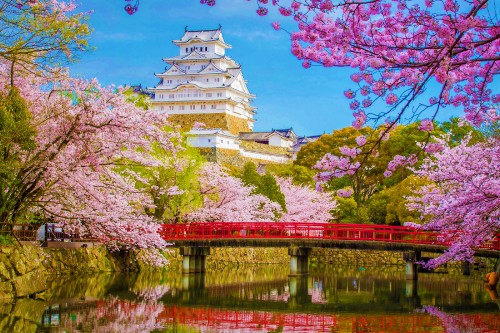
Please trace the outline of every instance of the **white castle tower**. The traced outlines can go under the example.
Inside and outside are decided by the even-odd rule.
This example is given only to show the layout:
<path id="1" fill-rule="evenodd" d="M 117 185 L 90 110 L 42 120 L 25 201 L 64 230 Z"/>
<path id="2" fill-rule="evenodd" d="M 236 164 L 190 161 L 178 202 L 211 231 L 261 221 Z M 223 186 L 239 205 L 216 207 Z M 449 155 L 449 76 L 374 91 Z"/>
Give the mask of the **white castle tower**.
<path id="1" fill-rule="evenodd" d="M 156 111 L 168 113 L 170 122 L 181 126 L 184 131 L 190 131 L 196 122 L 205 124 L 207 128 L 216 128 L 227 131 L 236 136 L 241 132 L 248 132 L 253 130 L 255 108 L 250 105 L 251 99 L 256 97 L 249 93 L 239 64 L 225 55 L 225 51 L 232 47 L 223 40 L 221 26 L 214 30 L 190 30 L 186 28 L 184 34 L 180 40 L 174 40 L 173 43 L 179 47 L 179 55 L 163 59 L 168 65 L 164 73 L 155 75 L 161 80 L 156 87 L 150 89 L 154 94 L 153 106 Z"/>

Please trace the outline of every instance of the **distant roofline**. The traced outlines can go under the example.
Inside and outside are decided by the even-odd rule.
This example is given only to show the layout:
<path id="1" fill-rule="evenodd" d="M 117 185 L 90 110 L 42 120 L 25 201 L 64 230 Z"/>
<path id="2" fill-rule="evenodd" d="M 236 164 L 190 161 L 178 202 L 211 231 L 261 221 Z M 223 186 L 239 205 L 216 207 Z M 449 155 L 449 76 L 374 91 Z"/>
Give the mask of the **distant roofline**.
<path id="1" fill-rule="evenodd" d="M 195 32 L 212 31 L 222 31 L 222 27 L 219 23 L 219 27 L 216 29 L 209 29 L 193 30 L 189 30 L 187 25 L 186 27 L 185 25 L 185 32 Z"/>

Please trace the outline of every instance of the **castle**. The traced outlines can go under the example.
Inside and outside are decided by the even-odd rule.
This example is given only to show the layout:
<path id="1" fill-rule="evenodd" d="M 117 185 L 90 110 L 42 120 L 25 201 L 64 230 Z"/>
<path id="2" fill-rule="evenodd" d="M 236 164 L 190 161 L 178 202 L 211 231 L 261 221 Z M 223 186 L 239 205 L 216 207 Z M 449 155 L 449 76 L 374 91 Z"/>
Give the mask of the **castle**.
<path id="1" fill-rule="evenodd" d="M 162 59 L 169 65 L 164 72 L 156 75 L 160 81 L 154 88 L 148 88 L 153 95 L 153 107 L 155 111 L 168 113 L 170 121 L 186 132 L 189 144 L 200 149 L 209 159 L 232 163 L 243 162 L 248 159 L 264 164 L 271 163 L 287 163 L 292 161 L 295 154 L 302 145 L 318 138 L 319 136 L 299 138 L 291 129 L 276 129 L 266 132 L 253 132 L 255 108 L 250 104 L 254 96 L 249 92 L 240 65 L 224 53 L 232 47 L 224 41 L 221 26 L 213 30 L 190 30 L 186 27 L 183 37 L 172 42 L 179 48 L 179 55 Z"/>

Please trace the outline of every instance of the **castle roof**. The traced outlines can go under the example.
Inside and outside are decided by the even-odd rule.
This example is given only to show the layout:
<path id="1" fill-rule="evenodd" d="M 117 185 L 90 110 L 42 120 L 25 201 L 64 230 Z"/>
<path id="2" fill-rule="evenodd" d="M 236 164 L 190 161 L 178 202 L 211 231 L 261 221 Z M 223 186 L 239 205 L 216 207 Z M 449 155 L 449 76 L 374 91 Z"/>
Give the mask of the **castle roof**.
<path id="1" fill-rule="evenodd" d="M 222 29 L 220 25 L 218 29 L 208 30 L 188 30 L 186 26 L 184 34 L 179 40 L 174 40 L 173 43 L 177 45 L 182 45 L 187 44 L 191 42 L 216 42 L 222 45 L 226 48 L 231 48 L 231 45 L 225 43 L 222 34 Z"/>
<path id="2" fill-rule="evenodd" d="M 213 128 L 209 129 L 199 128 L 195 128 L 197 129 L 192 129 L 188 132 L 186 133 L 187 135 L 200 136 L 216 135 L 228 137 L 233 138 L 237 138 L 239 137 L 227 131 L 220 128 Z"/>
<path id="3" fill-rule="evenodd" d="M 290 128 L 284 129 L 272 129 L 272 132 L 278 133 L 280 136 L 294 140 L 298 137 L 297 136 L 293 131 L 293 129 L 291 126 Z"/>
<path id="4" fill-rule="evenodd" d="M 286 135 L 278 130 L 271 130 L 273 131 L 261 132 L 241 132 L 239 133 L 240 137 L 241 140 L 252 141 L 268 141 L 270 137 L 274 135 L 278 135 L 283 138 L 286 139 L 293 141 L 295 140 L 295 137 L 291 137 Z"/>
<path id="5" fill-rule="evenodd" d="M 322 135 L 315 135 L 311 136 L 306 136 L 298 137 L 292 148 L 291 147 L 292 152 L 298 152 L 302 147 L 308 143 L 313 142 L 319 139 Z"/>
<path id="6" fill-rule="evenodd" d="M 202 54 L 194 50 L 193 51 L 187 54 L 174 56 L 166 58 L 163 58 L 163 61 L 169 63 L 186 60 L 193 61 L 205 61 L 213 59 L 220 59 L 225 58 L 230 61 L 233 60 L 229 57 L 223 55 L 219 55 L 214 53 L 210 53 Z"/>

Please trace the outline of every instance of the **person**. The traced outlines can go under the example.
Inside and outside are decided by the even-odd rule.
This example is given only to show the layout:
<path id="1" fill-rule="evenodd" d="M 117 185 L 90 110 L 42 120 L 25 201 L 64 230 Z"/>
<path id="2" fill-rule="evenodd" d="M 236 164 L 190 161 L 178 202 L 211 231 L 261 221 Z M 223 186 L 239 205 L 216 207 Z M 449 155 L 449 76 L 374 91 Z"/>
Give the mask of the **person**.
<path id="1" fill-rule="evenodd" d="M 495 272 L 491 272 L 487 273 L 484 279 L 484 282 L 491 288 L 496 288 L 496 286 L 500 278 L 499 276 L 500 275 Z"/>

